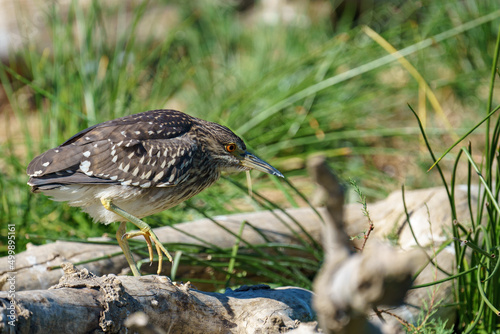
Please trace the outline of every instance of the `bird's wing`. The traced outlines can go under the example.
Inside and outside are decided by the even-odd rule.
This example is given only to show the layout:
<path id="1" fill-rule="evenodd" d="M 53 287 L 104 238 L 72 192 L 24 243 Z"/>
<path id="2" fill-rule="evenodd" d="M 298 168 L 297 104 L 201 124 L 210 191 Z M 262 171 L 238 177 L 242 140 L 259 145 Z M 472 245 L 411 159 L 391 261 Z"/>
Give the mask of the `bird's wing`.
<path id="1" fill-rule="evenodd" d="M 35 186 L 55 184 L 64 184 L 79 183 L 84 184 L 117 183 L 145 187 L 155 186 L 162 187 L 175 185 L 187 178 L 187 172 L 193 161 L 194 154 L 197 148 L 196 142 L 187 134 L 192 125 L 190 117 L 182 113 L 168 110 L 158 110 L 134 115 L 103 123 L 80 132 L 58 147 L 50 150 L 35 158 L 28 166 L 27 173 L 31 176 L 29 184 Z"/>
<path id="2" fill-rule="evenodd" d="M 116 181 L 120 184 L 144 187 L 163 187 L 176 185 L 188 178 L 188 170 L 192 165 L 197 147 L 196 143 L 187 136 L 183 136 L 166 140 L 154 140 L 138 141 L 128 146 L 118 143 L 111 142 L 102 144 L 110 147 L 101 153 L 92 155 L 80 163 L 79 170 L 88 176 L 108 180 Z"/>

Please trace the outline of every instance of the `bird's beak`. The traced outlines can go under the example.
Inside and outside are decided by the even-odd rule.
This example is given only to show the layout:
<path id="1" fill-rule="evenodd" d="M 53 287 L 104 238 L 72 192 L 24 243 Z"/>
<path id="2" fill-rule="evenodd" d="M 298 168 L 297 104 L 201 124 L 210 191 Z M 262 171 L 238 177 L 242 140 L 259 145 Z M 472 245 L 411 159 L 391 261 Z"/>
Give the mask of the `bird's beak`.
<path id="1" fill-rule="evenodd" d="M 278 176 L 284 178 L 284 176 L 276 169 L 264 161 L 252 154 L 247 152 L 243 153 L 243 158 L 240 162 L 241 165 L 248 168 L 253 169 L 273 175 Z"/>

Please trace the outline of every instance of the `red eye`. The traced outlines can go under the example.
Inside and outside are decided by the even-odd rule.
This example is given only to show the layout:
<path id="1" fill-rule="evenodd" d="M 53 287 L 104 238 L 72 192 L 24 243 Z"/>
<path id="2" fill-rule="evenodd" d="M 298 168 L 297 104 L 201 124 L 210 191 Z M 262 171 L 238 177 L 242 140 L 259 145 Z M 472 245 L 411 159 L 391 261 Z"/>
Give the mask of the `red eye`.
<path id="1" fill-rule="evenodd" d="M 226 150 L 231 153 L 235 151 L 236 149 L 236 144 L 232 143 L 228 144 L 225 147 Z"/>

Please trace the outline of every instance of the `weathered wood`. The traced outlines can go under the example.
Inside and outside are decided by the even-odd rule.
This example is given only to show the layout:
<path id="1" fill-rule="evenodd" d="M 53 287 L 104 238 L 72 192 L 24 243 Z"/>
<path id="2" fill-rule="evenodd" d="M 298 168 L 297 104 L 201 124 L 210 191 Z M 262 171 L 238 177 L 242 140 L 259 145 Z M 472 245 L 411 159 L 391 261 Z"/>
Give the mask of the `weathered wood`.
<path id="1" fill-rule="evenodd" d="M 319 324 L 325 333 L 347 334 L 352 333 L 383 333 L 377 324 L 369 321 L 368 315 L 372 310 L 382 306 L 394 306 L 402 304 L 405 294 L 412 284 L 412 275 L 424 262 L 425 258 L 423 252 L 401 252 L 384 244 L 372 243 L 360 253 L 352 252 L 349 242 L 349 238 L 344 229 L 344 223 L 342 214 L 344 198 L 342 188 L 336 178 L 325 163 L 324 158 L 317 157 L 309 162 L 310 173 L 316 181 L 325 191 L 327 195 L 326 205 L 328 214 L 325 220 L 323 243 L 325 257 L 323 265 L 314 282 L 314 306 L 317 311 Z"/>
<path id="2" fill-rule="evenodd" d="M 148 318 L 151 325 L 170 333 L 276 333 L 297 327 L 299 323 L 314 320 L 315 314 L 311 307 L 312 292 L 304 289 L 292 287 L 272 289 L 264 285 L 242 288 L 235 290 L 228 289 L 224 294 L 198 291 L 188 284 L 177 285 L 172 283 L 168 277 L 153 275 L 141 277 L 120 276 L 110 275 L 98 277 L 85 270 L 78 271 L 70 264 L 64 264 L 65 273 L 58 285 L 48 290 L 40 290 L 20 292 L 16 294 L 16 320 L 13 328 L 8 322 L 8 311 L 5 306 L 9 303 L 6 292 L 0 292 L 2 321 L 0 325 L 0 332 L 5 333 L 13 329 L 19 333 L 86 333 L 93 332 L 122 333 L 126 331 L 125 322 L 130 315 L 136 312 L 143 312 Z"/>

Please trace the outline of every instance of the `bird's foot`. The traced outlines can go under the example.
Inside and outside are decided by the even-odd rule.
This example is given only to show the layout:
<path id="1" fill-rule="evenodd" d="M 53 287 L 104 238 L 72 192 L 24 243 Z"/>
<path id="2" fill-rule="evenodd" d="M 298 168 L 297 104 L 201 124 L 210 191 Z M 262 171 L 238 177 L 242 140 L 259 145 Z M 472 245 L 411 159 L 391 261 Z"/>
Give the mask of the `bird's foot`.
<path id="1" fill-rule="evenodd" d="M 170 254 L 158 239 L 155 233 L 151 229 L 148 224 L 139 231 L 127 233 L 123 235 L 124 238 L 129 239 L 138 236 L 143 236 L 145 239 L 148 246 L 149 258 L 152 263 L 154 256 L 151 239 L 154 242 L 158 256 L 158 269 L 157 273 L 160 274 L 162 270 L 163 254 L 165 254 L 170 262 L 174 261 L 173 260 Z"/>
<path id="2" fill-rule="evenodd" d="M 125 223 L 121 222 L 119 230 L 117 233 L 117 239 L 125 254 L 128 262 L 133 272 L 134 276 L 141 276 L 136 266 L 128 246 L 128 242 L 122 242 L 124 238 L 129 239 L 140 235 L 144 237 L 147 243 L 150 260 L 152 262 L 154 257 L 151 239 L 154 243 L 158 254 L 159 262 L 157 274 L 160 274 L 162 269 L 163 255 L 164 253 L 171 263 L 173 261 L 170 254 L 160 242 L 158 238 L 149 225 L 143 221 L 127 212 L 114 204 L 110 198 L 101 198 L 102 205 L 108 210 L 126 219 L 140 229 L 140 231 L 128 233 L 125 233 Z"/>

